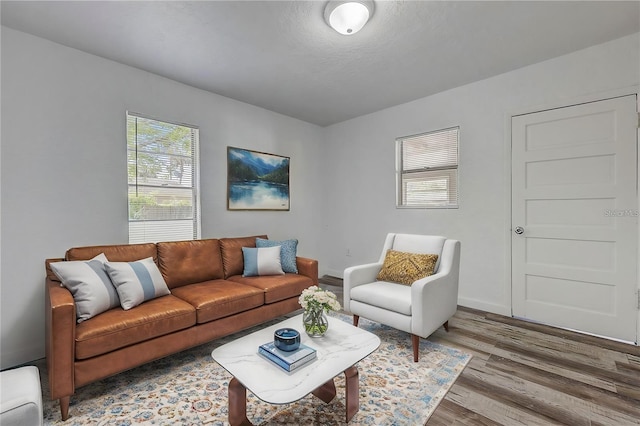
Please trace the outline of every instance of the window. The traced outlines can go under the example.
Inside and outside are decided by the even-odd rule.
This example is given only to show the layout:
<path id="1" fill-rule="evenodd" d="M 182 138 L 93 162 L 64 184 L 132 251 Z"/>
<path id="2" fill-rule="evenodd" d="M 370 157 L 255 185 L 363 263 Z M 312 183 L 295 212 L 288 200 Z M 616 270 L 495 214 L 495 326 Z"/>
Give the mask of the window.
<path id="1" fill-rule="evenodd" d="M 192 126 L 174 124 L 143 117 L 132 113 L 127 113 L 127 143 L 129 242 L 134 243 L 198 239 L 200 230 L 198 172 L 198 129 Z"/>
<path id="2" fill-rule="evenodd" d="M 418 207 L 425 208 L 436 207 L 456 208 L 458 204 L 457 180 L 459 127 L 447 129 L 396 139 L 397 157 L 397 207 Z"/>

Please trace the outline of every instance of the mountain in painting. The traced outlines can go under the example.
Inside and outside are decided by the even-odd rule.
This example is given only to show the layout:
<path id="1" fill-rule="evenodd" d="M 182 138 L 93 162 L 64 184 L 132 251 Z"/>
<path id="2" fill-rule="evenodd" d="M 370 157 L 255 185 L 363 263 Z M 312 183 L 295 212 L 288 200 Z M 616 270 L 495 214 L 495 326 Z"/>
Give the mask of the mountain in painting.
<path id="1" fill-rule="evenodd" d="M 289 159 L 285 157 L 278 157 L 267 154 L 256 153 L 246 150 L 235 148 L 228 148 L 228 173 L 230 181 L 248 181 L 259 180 L 276 183 L 288 184 L 288 173 Z M 273 157 L 273 161 L 265 161 L 262 156 Z"/>

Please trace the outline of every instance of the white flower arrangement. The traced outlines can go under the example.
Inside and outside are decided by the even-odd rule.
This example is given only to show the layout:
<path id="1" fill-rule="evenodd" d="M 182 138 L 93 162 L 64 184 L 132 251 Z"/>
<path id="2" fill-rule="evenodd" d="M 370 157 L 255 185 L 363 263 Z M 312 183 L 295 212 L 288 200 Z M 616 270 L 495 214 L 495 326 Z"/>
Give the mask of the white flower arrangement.
<path id="1" fill-rule="evenodd" d="M 336 295 L 330 291 L 322 289 L 315 285 L 303 290 L 299 298 L 299 303 L 305 311 L 313 309 L 317 310 L 321 309 L 325 311 L 335 310 L 336 311 L 341 309 L 341 306 L 337 299 Z"/>

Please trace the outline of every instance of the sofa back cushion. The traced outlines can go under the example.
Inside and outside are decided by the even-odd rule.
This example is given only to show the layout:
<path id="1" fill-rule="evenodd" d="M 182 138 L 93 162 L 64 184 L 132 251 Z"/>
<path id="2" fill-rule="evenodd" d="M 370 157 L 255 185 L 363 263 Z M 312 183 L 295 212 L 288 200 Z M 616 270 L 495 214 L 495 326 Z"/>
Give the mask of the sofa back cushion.
<path id="1" fill-rule="evenodd" d="M 437 273 L 439 267 L 442 254 L 442 251 L 446 238 L 441 236 L 405 234 L 395 234 L 395 238 L 393 240 L 393 244 L 390 248 L 397 251 L 421 254 L 434 254 L 438 256 L 435 266 L 434 273 Z M 386 256 L 386 249 L 380 257 Z"/>
<path id="2" fill-rule="evenodd" d="M 156 244 L 152 243 L 144 243 L 142 244 L 133 244 L 111 245 L 94 246 L 78 247 L 67 250 L 65 260 L 73 261 L 82 260 L 89 260 L 103 252 L 110 262 L 130 262 L 152 257 L 157 264 L 157 255 Z"/>
<path id="3" fill-rule="evenodd" d="M 219 240 L 215 239 L 168 242 L 157 243 L 158 259 L 159 268 L 169 288 L 174 288 L 190 284 L 223 278 L 223 266 Z"/>
<path id="4" fill-rule="evenodd" d="M 224 272 L 224 279 L 236 275 L 242 275 L 244 269 L 244 265 L 242 247 L 256 247 L 256 238 L 268 239 L 266 235 L 260 235 L 256 236 L 235 238 L 223 238 L 219 240 L 221 249 Z"/>

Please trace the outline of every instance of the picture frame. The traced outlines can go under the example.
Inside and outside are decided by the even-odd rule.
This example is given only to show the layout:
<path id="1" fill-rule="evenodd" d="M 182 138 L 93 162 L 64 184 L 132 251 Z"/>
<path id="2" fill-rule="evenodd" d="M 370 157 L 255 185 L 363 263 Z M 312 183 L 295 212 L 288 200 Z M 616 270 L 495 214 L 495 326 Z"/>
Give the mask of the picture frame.
<path id="1" fill-rule="evenodd" d="M 228 146 L 227 151 L 227 210 L 263 210 L 290 211 L 290 157 Z"/>

